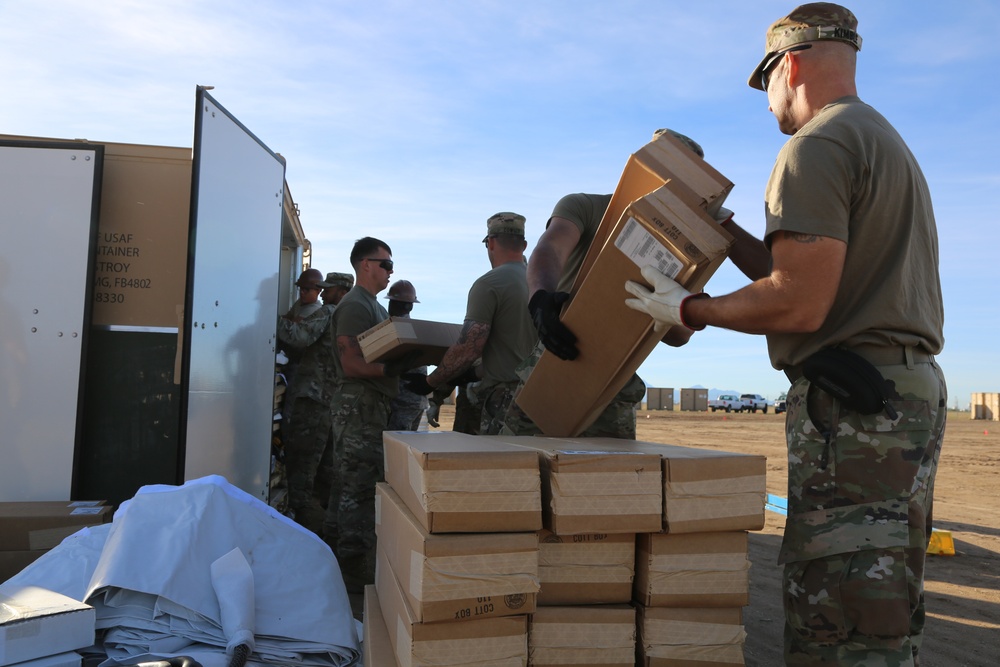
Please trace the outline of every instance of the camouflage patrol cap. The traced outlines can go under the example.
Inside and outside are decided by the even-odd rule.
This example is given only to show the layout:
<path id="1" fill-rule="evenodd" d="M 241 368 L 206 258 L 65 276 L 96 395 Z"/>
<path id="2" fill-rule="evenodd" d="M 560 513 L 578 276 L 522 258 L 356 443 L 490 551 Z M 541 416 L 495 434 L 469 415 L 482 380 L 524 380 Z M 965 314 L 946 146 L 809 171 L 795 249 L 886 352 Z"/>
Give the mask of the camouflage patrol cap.
<path id="1" fill-rule="evenodd" d="M 851 45 L 860 51 L 862 40 L 856 31 L 858 22 L 854 14 L 845 7 L 833 3 L 817 2 L 802 5 L 796 8 L 788 15 L 774 22 L 769 28 L 766 34 L 765 55 L 748 79 L 748 86 L 760 90 L 764 90 L 761 80 L 761 75 L 771 59 L 788 48 L 802 43 L 829 40 L 840 41 Z"/>
<path id="2" fill-rule="evenodd" d="M 652 139 L 655 140 L 664 134 L 668 134 L 678 140 L 700 157 L 704 159 L 704 152 L 701 146 L 696 142 L 690 138 L 673 130 L 666 128 L 662 128 L 654 131 Z"/>
<path id="3" fill-rule="evenodd" d="M 489 237 L 499 235 L 524 236 L 526 218 L 522 215 L 510 212 L 501 212 L 490 216 L 487 221 L 487 235 L 483 240 L 484 243 Z"/>
<path id="4" fill-rule="evenodd" d="M 325 280 L 318 283 L 316 285 L 324 289 L 332 287 L 343 287 L 350 290 L 354 284 L 354 275 L 347 273 L 331 272 L 326 274 Z"/>

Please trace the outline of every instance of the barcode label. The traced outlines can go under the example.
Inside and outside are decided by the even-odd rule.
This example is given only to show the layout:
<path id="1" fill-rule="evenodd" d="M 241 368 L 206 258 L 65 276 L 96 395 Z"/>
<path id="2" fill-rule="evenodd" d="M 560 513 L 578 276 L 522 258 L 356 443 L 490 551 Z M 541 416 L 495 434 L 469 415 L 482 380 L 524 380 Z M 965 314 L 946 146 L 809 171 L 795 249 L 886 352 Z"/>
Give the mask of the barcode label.
<path id="1" fill-rule="evenodd" d="M 623 231 L 615 240 L 615 246 L 621 251 L 635 264 L 641 268 L 648 265 L 652 266 L 662 273 L 672 278 L 676 278 L 684 265 L 683 261 L 662 244 L 634 218 L 630 217 Z"/>

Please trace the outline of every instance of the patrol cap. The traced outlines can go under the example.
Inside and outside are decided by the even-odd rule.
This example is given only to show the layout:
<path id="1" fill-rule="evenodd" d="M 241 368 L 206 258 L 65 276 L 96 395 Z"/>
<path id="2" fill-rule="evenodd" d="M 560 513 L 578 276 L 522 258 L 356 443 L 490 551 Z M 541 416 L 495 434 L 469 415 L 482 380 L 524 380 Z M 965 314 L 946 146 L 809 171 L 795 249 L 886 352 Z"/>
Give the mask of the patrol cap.
<path id="1" fill-rule="evenodd" d="M 316 284 L 321 288 L 340 287 L 351 289 L 354 284 L 354 275 L 347 273 L 331 272 L 326 274 L 326 279 Z"/>
<path id="2" fill-rule="evenodd" d="M 677 139 L 700 157 L 704 159 L 704 152 L 701 146 L 696 142 L 687 136 L 667 128 L 662 128 L 655 131 L 652 138 L 654 140 L 664 134 L 668 134 Z"/>
<path id="3" fill-rule="evenodd" d="M 391 285 L 388 290 L 387 294 L 385 298 L 391 300 L 412 303 L 419 303 L 416 295 L 415 288 L 411 282 L 406 280 L 399 280 Z"/>
<path id="4" fill-rule="evenodd" d="M 317 269 L 311 268 L 303 271 L 295 283 L 296 286 L 303 287 L 315 287 L 323 278 L 323 274 Z"/>
<path id="5" fill-rule="evenodd" d="M 748 86 L 763 91 L 761 75 L 771 59 L 790 47 L 803 43 L 829 40 L 840 41 L 851 45 L 860 51 L 862 40 L 856 31 L 858 22 L 854 14 L 845 7 L 833 3 L 817 2 L 802 5 L 796 8 L 788 15 L 774 22 L 769 28 L 766 34 L 765 55 L 748 79 Z"/>
<path id="6" fill-rule="evenodd" d="M 526 218 L 522 215 L 510 212 L 500 212 L 489 217 L 487 221 L 487 235 L 483 240 L 485 243 L 489 237 L 499 235 L 507 235 L 523 237 L 525 232 L 525 226 Z"/>

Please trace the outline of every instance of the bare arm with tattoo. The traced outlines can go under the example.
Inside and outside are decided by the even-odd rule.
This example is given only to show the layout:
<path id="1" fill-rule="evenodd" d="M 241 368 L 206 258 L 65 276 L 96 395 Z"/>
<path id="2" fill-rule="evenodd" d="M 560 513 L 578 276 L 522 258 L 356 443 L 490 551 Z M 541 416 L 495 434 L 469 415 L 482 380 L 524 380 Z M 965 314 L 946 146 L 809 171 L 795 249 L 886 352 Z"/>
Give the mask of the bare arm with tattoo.
<path id="1" fill-rule="evenodd" d="M 491 324 L 466 320 L 457 342 L 448 349 L 439 365 L 427 378 L 428 384 L 432 387 L 437 387 L 460 375 L 471 367 L 476 359 L 480 359 L 491 329 Z"/>
<path id="2" fill-rule="evenodd" d="M 384 377 L 384 365 L 380 363 L 370 363 L 365 360 L 356 336 L 337 336 L 337 345 L 342 367 L 345 377 L 358 379 L 367 378 L 377 378 Z"/>

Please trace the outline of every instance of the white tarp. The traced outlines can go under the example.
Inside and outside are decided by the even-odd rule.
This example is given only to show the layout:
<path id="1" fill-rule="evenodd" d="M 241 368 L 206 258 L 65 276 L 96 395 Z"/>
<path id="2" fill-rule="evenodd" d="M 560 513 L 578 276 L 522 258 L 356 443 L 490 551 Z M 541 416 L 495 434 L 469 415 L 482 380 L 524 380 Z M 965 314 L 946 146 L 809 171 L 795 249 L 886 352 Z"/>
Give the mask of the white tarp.
<path id="1" fill-rule="evenodd" d="M 254 651 L 249 664 L 346 667 L 360 663 L 360 649 L 350 603 L 335 556 L 318 537 L 218 476 L 209 476 L 178 486 L 146 486 L 119 508 L 109 529 L 102 527 L 80 531 L 0 587 L 33 583 L 87 602 L 96 608 L 98 630 L 104 630 L 104 647 L 109 659 L 101 665 L 127 664 L 185 654 L 210 667 L 227 665 L 220 607 L 212 577 L 212 564 L 237 548 L 251 568 L 255 603 Z M 78 583 L 91 572 L 86 584 Z"/>

